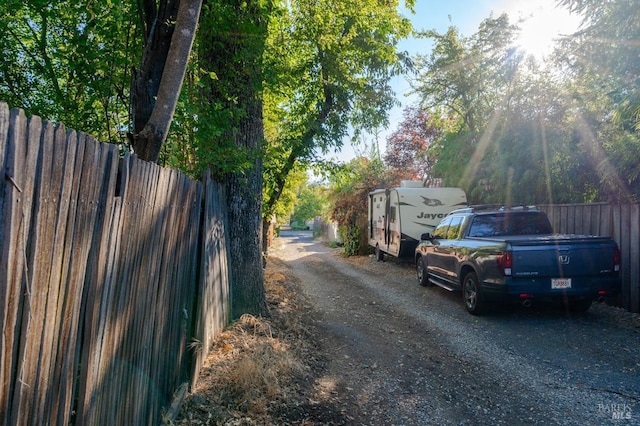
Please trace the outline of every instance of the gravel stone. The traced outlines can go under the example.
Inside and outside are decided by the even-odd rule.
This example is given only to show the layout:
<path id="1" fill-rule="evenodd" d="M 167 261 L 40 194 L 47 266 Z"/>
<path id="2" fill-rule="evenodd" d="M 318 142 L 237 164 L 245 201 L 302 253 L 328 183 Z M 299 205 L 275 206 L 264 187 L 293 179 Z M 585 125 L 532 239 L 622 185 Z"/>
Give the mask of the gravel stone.
<path id="1" fill-rule="evenodd" d="M 437 287 L 418 286 L 414 266 L 396 261 L 376 262 L 373 256 L 344 258 L 339 249 L 332 249 L 314 240 L 309 232 L 282 231 L 269 255 L 284 262 L 298 280 L 310 307 L 309 320 L 326 363 L 322 376 L 316 380 L 318 388 L 339 405 L 342 416 L 329 424 L 380 425 L 640 425 L 640 318 L 622 309 L 596 302 L 587 313 L 576 315 L 559 306 L 499 307 L 481 317 L 470 316 L 465 310 L 459 293 L 451 293 Z"/>

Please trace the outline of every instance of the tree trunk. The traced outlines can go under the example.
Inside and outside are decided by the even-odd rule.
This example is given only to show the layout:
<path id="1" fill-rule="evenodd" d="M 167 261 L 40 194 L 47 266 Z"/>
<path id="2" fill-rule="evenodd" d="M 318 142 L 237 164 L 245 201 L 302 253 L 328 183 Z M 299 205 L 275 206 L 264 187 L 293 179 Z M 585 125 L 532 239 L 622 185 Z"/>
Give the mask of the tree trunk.
<path id="1" fill-rule="evenodd" d="M 139 158 L 148 161 L 157 161 L 162 146 L 166 139 L 178 100 L 192 47 L 203 0 L 181 0 L 177 9 L 174 1 L 164 0 L 156 11 L 154 2 L 145 2 L 146 7 L 148 36 L 141 63 L 141 68 L 137 74 L 132 91 L 133 95 L 133 114 L 134 132 L 132 136 L 133 149 Z M 148 18 L 151 13 L 155 15 L 153 19 Z M 175 26 L 167 24 L 175 20 Z"/>
<path id="2" fill-rule="evenodd" d="M 245 313 L 261 316 L 268 316 L 264 283 L 262 249 L 262 221 L 261 217 L 262 199 L 262 163 L 261 159 L 256 166 L 244 173 L 229 174 L 226 182 L 228 194 L 230 254 L 232 312 L 233 318 L 238 318 Z M 262 125 L 262 120 L 256 120 L 252 123 L 247 123 L 257 131 Z"/>
<path id="3" fill-rule="evenodd" d="M 242 164 L 221 176 L 216 173 L 216 164 L 211 164 L 214 178 L 223 180 L 227 188 L 230 251 L 229 256 L 232 318 L 237 318 L 246 313 L 261 316 L 268 315 L 264 285 L 262 253 L 262 192 L 263 174 L 262 151 L 264 132 L 262 112 L 262 58 L 266 36 L 266 14 L 259 1 L 220 0 L 204 5 L 209 14 L 203 17 L 199 42 L 202 67 L 217 77 L 210 80 L 205 95 L 208 100 L 208 113 L 218 118 L 224 114 L 226 127 L 220 135 L 210 135 L 212 151 L 231 142 L 235 153 L 242 153 L 253 162 L 252 168 Z M 225 158 L 218 157 L 219 162 L 226 162 Z"/>
<path id="4" fill-rule="evenodd" d="M 233 135 L 235 145 L 242 149 L 246 149 L 255 160 L 254 166 L 244 171 L 239 171 L 227 174 L 225 183 L 227 187 L 229 214 L 230 261 L 231 281 L 232 316 L 238 318 L 245 313 L 261 316 L 268 316 L 264 283 L 262 252 L 262 200 L 263 166 L 261 155 L 264 133 L 261 92 L 257 88 L 254 80 L 259 75 L 259 70 L 255 70 L 251 73 L 245 73 L 246 78 L 238 80 L 236 95 L 240 101 L 246 114 L 241 117 Z M 261 55 L 255 59 L 255 64 L 259 64 Z"/>

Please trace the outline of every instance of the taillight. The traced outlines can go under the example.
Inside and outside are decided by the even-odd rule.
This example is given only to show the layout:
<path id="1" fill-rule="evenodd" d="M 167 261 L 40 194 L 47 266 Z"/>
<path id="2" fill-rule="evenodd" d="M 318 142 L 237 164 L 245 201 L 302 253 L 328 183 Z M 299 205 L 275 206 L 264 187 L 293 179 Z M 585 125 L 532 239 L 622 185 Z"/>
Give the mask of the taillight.
<path id="1" fill-rule="evenodd" d="M 512 272 L 512 251 L 506 251 L 501 253 L 497 257 L 497 263 L 498 269 L 501 274 L 505 276 L 510 276 Z"/>
<path id="2" fill-rule="evenodd" d="M 619 272 L 620 270 L 621 258 L 621 254 L 619 249 L 615 247 L 613 256 L 614 260 L 614 271 Z"/>

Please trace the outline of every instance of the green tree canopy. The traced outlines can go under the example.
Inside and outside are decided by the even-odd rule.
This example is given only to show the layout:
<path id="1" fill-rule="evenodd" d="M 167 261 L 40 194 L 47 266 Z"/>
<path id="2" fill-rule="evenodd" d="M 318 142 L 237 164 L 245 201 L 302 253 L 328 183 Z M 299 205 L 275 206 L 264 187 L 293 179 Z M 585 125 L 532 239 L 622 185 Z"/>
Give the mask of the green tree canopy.
<path id="1" fill-rule="evenodd" d="M 6 0 L 0 6 L 0 50 L 3 59 L 0 63 L 0 98 L 12 106 L 24 109 L 27 114 L 38 115 L 49 120 L 63 122 L 66 126 L 93 134 L 101 140 L 116 143 L 123 142 L 128 129 L 129 89 L 132 64 L 136 63 L 141 53 L 142 40 L 137 33 L 135 4 L 128 2 L 95 2 L 88 5 L 86 1 L 78 0 L 45 1 L 41 0 Z"/>
<path id="2" fill-rule="evenodd" d="M 318 156 L 332 147 L 339 148 L 350 130 L 372 129 L 386 123 L 386 112 L 396 101 L 389 84 L 390 77 L 401 72 L 407 65 L 407 58 L 396 51 L 397 42 L 411 33 L 410 21 L 398 13 L 398 1 L 382 3 L 376 0 L 359 0 L 344 2 L 329 0 L 298 0 L 284 4 L 272 16 L 265 60 L 265 114 L 266 136 L 269 148 L 265 169 L 270 172 L 266 177 L 265 214 L 269 216 L 282 192 L 288 175 L 297 162 L 310 164 L 318 160 Z M 414 2 L 406 2 L 410 8 Z"/>
<path id="3" fill-rule="evenodd" d="M 325 218 L 328 214 L 329 205 L 328 194 L 328 189 L 325 185 L 317 183 L 312 184 L 305 184 L 300 186 L 297 196 L 297 201 L 291 217 L 294 220 L 302 222 L 307 221 L 319 216 Z"/>
<path id="4" fill-rule="evenodd" d="M 637 181 L 637 144 L 633 133 L 614 118 L 623 115 L 612 100 L 614 87 L 624 87 L 622 80 L 605 82 L 597 77 L 603 69 L 574 67 L 579 50 L 574 44 L 570 51 L 566 44 L 555 56 L 564 60 L 553 68 L 551 63 L 540 65 L 533 57 L 526 57 L 514 48 L 517 29 L 504 15 L 496 19 L 490 17 L 481 24 L 477 33 L 467 38 L 460 36 L 455 27 L 442 34 L 428 32 L 424 34 L 434 39 L 434 49 L 429 57 L 419 56 L 416 61 L 418 70 L 413 86 L 421 97 L 421 105 L 432 114 L 438 114 L 457 124 L 442 132 L 429 147 L 434 176 L 441 177 L 446 185 L 464 187 L 472 202 L 493 202 L 505 204 L 603 201 L 619 193 L 624 198 L 635 191 L 627 187 Z"/>
<path id="5" fill-rule="evenodd" d="M 604 2 L 592 0 L 561 0 L 561 4 L 583 16 L 581 29 L 565 39 L 558 53 L 559 64 L 571 77 L 573 83 L 569 90 L 574 101 L 574 125 L 576 136 L 587 149 L 589 157 L 600 180 L 600 189 L 609 199 L 626 200 L 639 200 L 640 194 L 640 87 L 640 10 L 635 2 L 627 0 L 619 0 Z"/>
<path id="6" fill-rule="evenodd" d="M 474 138 L 480 134 L 496 111 L 504 101 L 504 90 L 511 78 L 520 58 L 512 44 L 517 27 L 509 23 L 508 15 L 504 14 L 496 18 L 488 18 L 482 22 L 477 33 L 468 38 L 463 37 L 455 27 L 450 27 L 446 33 L 440 34 L 434 30 L 423 32 L 420 36 L 434 40 L 431 55 L 418 55 L 415 60 L 417 72 L 411 83 L 413 88 L 420 97 L 420 103 L 425 109 L 436 108 L 446 116 L 458 118 L 461 131 L 470 131 Z"/>

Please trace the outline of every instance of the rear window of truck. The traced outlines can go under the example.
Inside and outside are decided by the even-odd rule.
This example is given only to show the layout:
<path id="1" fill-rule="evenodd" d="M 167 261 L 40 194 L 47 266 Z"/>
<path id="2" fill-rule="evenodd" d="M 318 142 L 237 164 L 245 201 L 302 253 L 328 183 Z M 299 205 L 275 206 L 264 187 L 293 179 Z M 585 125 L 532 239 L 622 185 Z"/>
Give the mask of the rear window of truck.
<path id="1" fill-rule="evenodd" d="M 517 235 L 536 235 L 551 234 L 553 231 L 548 219 L 544 213 L 538 212 L 529 212 L 525 213 L 500 213 L 475 216 L 472 220 L 469 230 L 468 237 L 487 237 Z"/>

